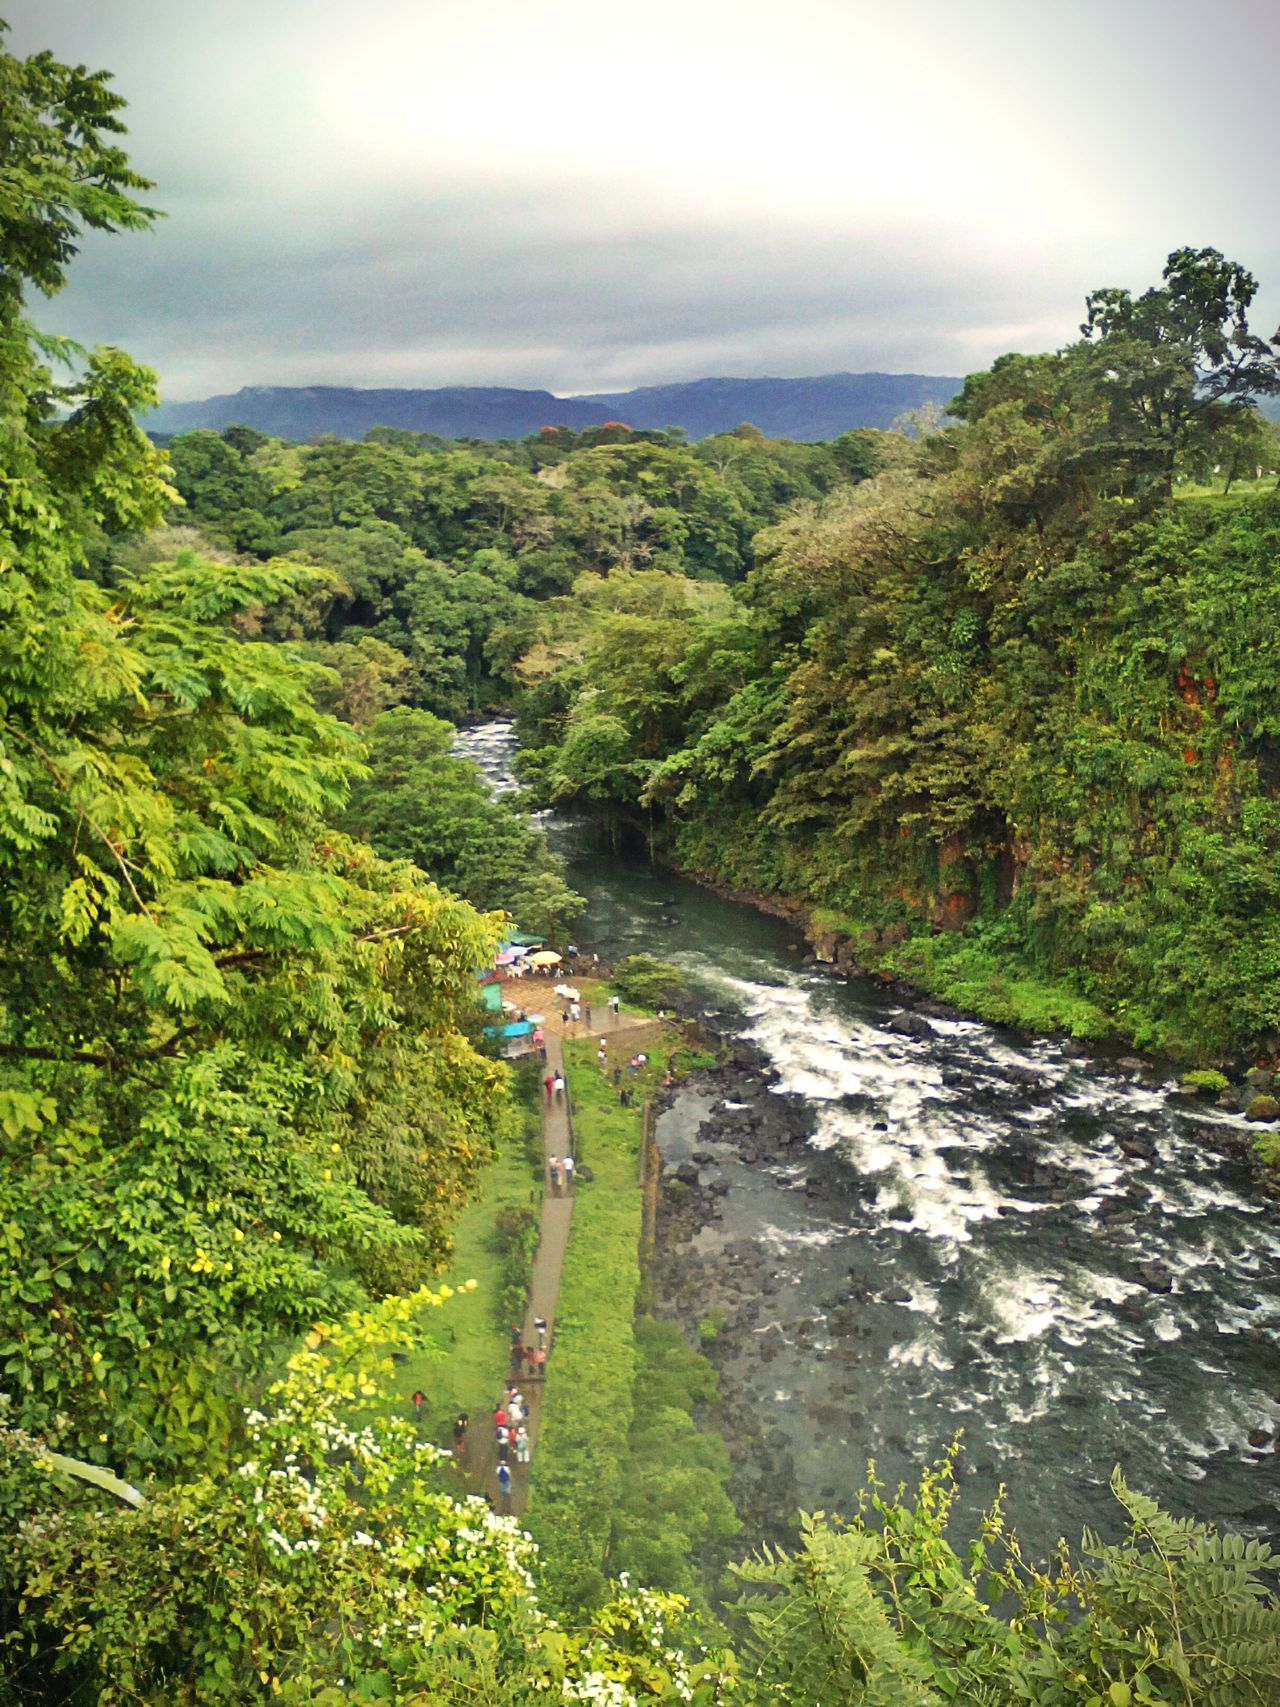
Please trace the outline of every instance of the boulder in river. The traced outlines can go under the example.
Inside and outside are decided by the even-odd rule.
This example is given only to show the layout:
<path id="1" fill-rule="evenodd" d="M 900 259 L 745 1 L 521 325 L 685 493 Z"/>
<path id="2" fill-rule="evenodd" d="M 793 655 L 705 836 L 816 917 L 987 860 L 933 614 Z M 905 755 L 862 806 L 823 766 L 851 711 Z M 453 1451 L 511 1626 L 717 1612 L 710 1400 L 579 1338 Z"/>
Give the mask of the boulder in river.
<path id="1" fill-rule="evenodd" d="M 1156 1261 L 1141 1261 L 1136 1266 L 1137 1277 L 1150 1292 L 1171 1293 L 1173 1288 L 1173 1276 L 1169 1269 Z"/>
<path id="2" fill-rule="evenodd" d="M 884 1029 L 894 1034 L 930 1041 L 938 1035 L 928 1020 L 918 1013 L 908 1011 L 887 1020 Z"/>
<path id="3" fill-rule="evenodd" d="M 1253 1097 L 1245 1112 L 1246 1119 L 1255 1122 L 1269 1122 L 1280 1119 L 1280 1100 L 1273 1096 L 1264 1094 Z"/>

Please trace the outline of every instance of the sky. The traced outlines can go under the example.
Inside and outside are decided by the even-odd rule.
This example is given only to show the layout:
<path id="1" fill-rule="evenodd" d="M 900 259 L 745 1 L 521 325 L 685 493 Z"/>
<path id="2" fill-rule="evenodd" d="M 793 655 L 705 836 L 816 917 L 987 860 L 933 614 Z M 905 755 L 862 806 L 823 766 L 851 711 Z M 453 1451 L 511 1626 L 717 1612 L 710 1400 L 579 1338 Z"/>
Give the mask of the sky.
<path id="1" fill-rule="evenodd" d="M 146 198 L 166 216 L 151 233 L 87 238 L 64 293 L 35 309 L 38 323 L 86 342 L 118 344 L 157 369 L 170 401 L 257 385 L 512 385 L 572 393 L 721 375 L 795 375 L 868 370 L 964 375 L 1009 349 L 1056 349 L 1075 335 L 1091 287 L 1157 283 L 1166 254 L 1181 245 L 1216 246 L 1260 278 L 1253 329 L 1269 336 L 1280 322 L 1279 0 L 871 0 L 346 0 L 0 0 L 14 54 L 42 50 L 115 73 L 135 165 L 158 185 Z"/>

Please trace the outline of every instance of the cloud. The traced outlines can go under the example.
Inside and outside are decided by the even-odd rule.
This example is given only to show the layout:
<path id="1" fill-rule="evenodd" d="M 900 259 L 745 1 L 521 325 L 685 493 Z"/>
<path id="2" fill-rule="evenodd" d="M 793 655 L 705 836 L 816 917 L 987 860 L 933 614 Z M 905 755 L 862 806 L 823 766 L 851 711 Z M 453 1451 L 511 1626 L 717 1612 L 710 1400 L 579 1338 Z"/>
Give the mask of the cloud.
<path id="1" fill-rule="evenodd" d="M 1279 32 L 1269 3 L 1221 0 L 1219 40 L 1235 32 L 1229 126 L 1212 98 L 1198 13 L 1180 0 L 1032 9 L 1012 0 L 903 0 L 893 11 L 857 0 L 651 0 L 643 11 L 571 0 L 461 8 L 444 0 L 369 0 L 359 13 L 326 0 L 220 1 L 8 0 L 15 48 L 110 65 L 131 104 L 131 149 L 169 216 L 151 236 L 87 240 L 70 288 L 39 318 L 88 342 L 117 342 L 161 369 L 166 394 L 177 399 L 250 383 L 519 384 L 574 391 L 729 373 L 887 369 L 962 373 L 1010 347 L 1053 347 L 1073 335 L 1087 288 L 1152 282 L 1169 248 L 1212 242 L 1271 280 L 1256 320 L 1261 330 L 1280 318 L 1280 230 L 1270 178 L 1278 127 L 1264 69 Z"/>

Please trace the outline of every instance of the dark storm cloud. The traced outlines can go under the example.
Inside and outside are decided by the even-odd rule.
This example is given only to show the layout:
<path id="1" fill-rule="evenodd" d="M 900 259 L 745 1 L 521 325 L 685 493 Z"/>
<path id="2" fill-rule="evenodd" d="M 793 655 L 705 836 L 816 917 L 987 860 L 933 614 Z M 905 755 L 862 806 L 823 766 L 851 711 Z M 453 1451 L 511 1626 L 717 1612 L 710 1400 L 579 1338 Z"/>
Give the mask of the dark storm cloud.
<path id="1" fill-rule="evenodd" d="M 70 289 L 39 317 L 87 342 L 116 342 L 160 369 L 169 397 L 193 396 L 246 383 L 519 384 L 590 390 L 707 374 L 879 369 L 964 372 L 1009 347 L 1050 348 L 1072 336 L 1087 287 L 1154 280 L 1167 250 L 1185 241 L 1215 243 L 1277 281 L 1280 261 L 1270 170 L 1276 123 L 1257 64 L 1278 36 L 1271 6 L 1228 0 L 1217 16 L 1259 49 L 1238 73 L 1228 137 L 1203 64 L 1195 12 L 1179 3 L 1110 8 L 1085 0 L 1056 25 L 1009 0 L 977 0 L 967 9 L 909 0 L 899 8 L 819 1 L 689 8 L 681 61 L 670 68 L 619 11 L 549 0 L 531 26 L 529 8 L 374 1 L 354 26 L 348 8 L 283 0 L 267 6 L 7 0 L 16 52 L 40 48 L 111 67 L 130 102 L 131 148 L 167 217 L 154 234 L 87 241 Z M 1257 317 L 1268 333 L 1280 299 L 1270 290 Z M 1090 40 L 1090 27 L 1108 30 L 1105 54 Z M 963 11 L 968 32 L 943 40 Z"/>

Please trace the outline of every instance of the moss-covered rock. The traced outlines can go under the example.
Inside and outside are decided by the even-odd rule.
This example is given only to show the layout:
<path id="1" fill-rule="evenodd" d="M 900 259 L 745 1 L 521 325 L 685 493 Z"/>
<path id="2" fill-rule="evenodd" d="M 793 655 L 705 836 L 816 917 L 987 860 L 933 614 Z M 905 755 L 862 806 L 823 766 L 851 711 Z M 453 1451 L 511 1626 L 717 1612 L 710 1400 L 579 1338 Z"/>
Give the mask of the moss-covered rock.
<path id="1" fill-rule="evenodd" d="M 1186 1074 L 1181 1081 L 1183 1087 L 1188 1091 L 1204 1095 L 1213 1095 L 1228 1088 L 1228 1078 L 1220 1072 L 1212 1069 L 1198 1069 Z"/>
<path id="2" fill-rule="evenodd" d="M 1266 1122 L 1280 1119 L 1280 1100 L 1270 1095 L 1259 1095 L 1251 1100 L 1246 1111 L 1246 1118 L 1251 1121 Z"/>

